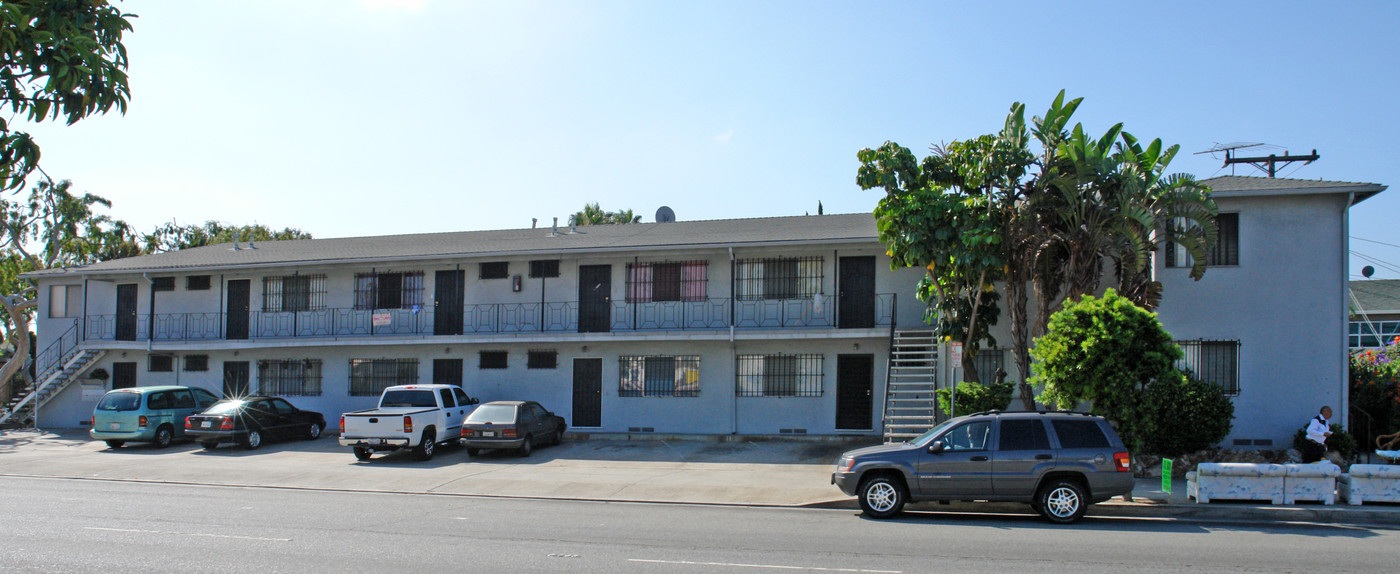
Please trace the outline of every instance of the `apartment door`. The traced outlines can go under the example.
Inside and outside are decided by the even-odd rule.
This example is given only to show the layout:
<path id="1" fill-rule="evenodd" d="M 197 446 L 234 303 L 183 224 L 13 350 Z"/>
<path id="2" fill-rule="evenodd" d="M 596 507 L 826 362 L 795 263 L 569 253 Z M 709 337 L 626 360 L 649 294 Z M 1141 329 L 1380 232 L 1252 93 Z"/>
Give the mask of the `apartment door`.
<path id="1" fill-rule="evenodd" d="M 861 257 L 840 257 L 839 265 L 838 289 L 839 293 L 838 310 L 839 315 L 838 324 L 839 328 L 870 328 L 875 326 L 875 259 L 872 255 Z"/>
<path id="2" fill-rule="evenodd" d="M 573 365 L 573 421 L 569 424 L 573 427 L 601 427 L 602 365 L 602 358 L 575 358 Z"/>
<path id="3" fill-rule="evenodd" d="M 248 339 L 249 332 L 250 302 L 250 280 L 231 280 L 227 282 L 227 301 L 226 326 L 225 330 L 226 338 L 232 340 L 243 340 Z"/>
<path id="4" fill-rule="evenodd" d="M 455 359 L 434 359 L 432 379 L 434 384 L 441 384 L 452 385 L 460 387 L 463 383 L 463 359 L 457 358 Z"/>
<path id="5" fill-rule="evenodd" d="M 248 361 L 224 361 L 223 392 L 224 397 L 242 397 L 250 395 L 250 366 Z"/>
<path id="6" fill-rule="evenodd" d="M 578 326 L 579 332 L 609 332 L 611 324 L 611 265 L 606 265 L 579 266 L 579 313 Z"/>
<path id="7" fill-rule="evenodd" d="M 464 306 L 464 289 L 465 283 L 463 270 L 437 271 L 435 275 L 434 335 L 459 335 L 463 333 Z"/>
<path id="8" fill-rule="evenodd" d="M 127 388 L 131 388 L 136 386 L 136 371 L 137 363 L 133 362 L 117 362 L 112 364 L 112 390 Z"/>
<path id="9" fill-rule="evenodd" d="M 836 429 L 841 430 L 868 430 L 872 428 L 872 401 L 874 366 L 873 355 L 868 354 L 852 355 L 843 354 L 838 356 L 837 365 L 836 413 Z"/>
<path id="10" fill-rule="evenodd" d="M 118 284 L 117 291 L 115 326 L 115 340 L 135 341 L 137 331 L 137 284 Z"/>

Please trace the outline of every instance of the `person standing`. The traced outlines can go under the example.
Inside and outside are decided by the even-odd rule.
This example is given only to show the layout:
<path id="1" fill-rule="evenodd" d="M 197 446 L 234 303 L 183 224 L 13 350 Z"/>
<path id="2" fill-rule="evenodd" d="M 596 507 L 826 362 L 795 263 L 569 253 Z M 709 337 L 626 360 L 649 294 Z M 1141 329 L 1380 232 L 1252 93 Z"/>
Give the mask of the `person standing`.
<path id="1" fill-rule="evenodd" d="M 1329 420 L 1332 415 L 1331 406 L 1323 406 L 1320 410 L 1318 415 L 1310 421 L 1306 430 L 1306 437 L 1301 454 L 1303 463 L 1311 463 L 1320 461 L 1326 454 L 1326 439 L 1331 436 Z"/>

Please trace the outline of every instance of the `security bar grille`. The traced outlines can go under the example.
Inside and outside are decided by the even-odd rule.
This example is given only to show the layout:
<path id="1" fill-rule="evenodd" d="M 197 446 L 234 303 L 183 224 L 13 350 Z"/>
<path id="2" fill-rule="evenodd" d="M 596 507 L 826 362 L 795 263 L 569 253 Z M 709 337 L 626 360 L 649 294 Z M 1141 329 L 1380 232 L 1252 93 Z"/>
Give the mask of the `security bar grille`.
<path id="1" fill-rule="evenodd" d="M 696 355 L 689 356 L 623 356 L 619 358 L 619 371 L 620 375 L 619 396 L 626 397 L 698 397 L 700 392 L 699 379 L 700 356 Z"/>
<path id="2" fill-rule="evenodd" d="M 736 298 L 742 300 L 798 299 L 811 297 L 822 291 L 823 279 L 823 257 L 799 257 L 792 258 L 743 259 L 736 262 Z"/>
<path id="3" fill-rule="evenodd" d="M 258 382 L 259 394 L 277 396 L 321 396 L 322 361 L 318 359 L 289 360 L 262 360 L 258 362 Z"/>
<path id="4" fill-rule="evenodd" d="M 418 381 L 419 359 L 350 359 L 350 396 L 379 396 L 386 387 L 415 383 Z"/>
<path id="5" fill-rule="evenodd" d="M 1234 396 L 1240 394 L 1239 377 L 1239 354 L 1241 345 L 1239 340 L 1185 340 L 1175 342 L 1184 352 L 1184 357 L 1177 362 L 1177 369 L 1188 370 L 1195 378 L 1219 385 L 1226 395 Z"/>
<path id="6" fill-rule="evenodd" d="M 736 395 L 742 397 L 818 397 L 823 395 L 823 355 L 818 354 L 780 355 L 738 355 L 736 369 Z"/>

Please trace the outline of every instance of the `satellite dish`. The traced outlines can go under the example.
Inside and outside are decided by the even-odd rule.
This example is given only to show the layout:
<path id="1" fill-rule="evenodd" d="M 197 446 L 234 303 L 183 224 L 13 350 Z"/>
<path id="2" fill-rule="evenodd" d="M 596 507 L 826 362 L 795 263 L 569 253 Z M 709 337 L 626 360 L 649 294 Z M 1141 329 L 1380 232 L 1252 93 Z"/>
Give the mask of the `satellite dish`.
<path id="1" fill-rule="evenodd" d="M 1363 277 L 1368 278 L 1372 277 L 1375 271 L 1373 266 L 1368 265 L 1363 267 L 1362 272 Z"/>
<path id="2" fill-rule="evenodd" d="M 670 208 L 666 206 L 661 206 L 656 212 L 655 217 L 655 221 L 659 223 L 662 222 L 672 222 L 676 221 L 676 217 L 674 211 Z"/>

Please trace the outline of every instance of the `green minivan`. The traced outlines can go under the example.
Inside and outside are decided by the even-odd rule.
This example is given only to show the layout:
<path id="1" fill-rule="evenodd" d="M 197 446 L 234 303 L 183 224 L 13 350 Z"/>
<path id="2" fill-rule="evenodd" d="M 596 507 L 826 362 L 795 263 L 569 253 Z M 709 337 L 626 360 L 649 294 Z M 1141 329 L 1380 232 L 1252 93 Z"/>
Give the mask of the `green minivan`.
<path id="1" fill-rule="evenodd" d="M 105 441 L 110 448 L 120 448 L 127 442 L 151 442 L 156 448 L 164 448 L 183 433 L 185 417 L 204 410 L 219 400 L 217 396 L 202 388 L 178 386 L 152 386 L 119 389 L 107 392 L 97 404 L 91 422 L 90 437 Z"/>

